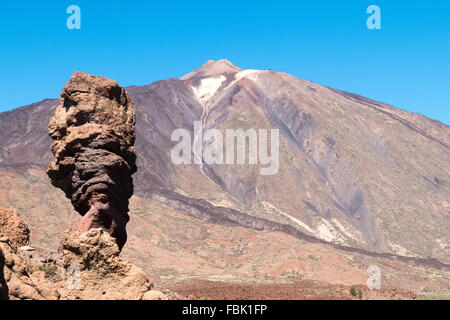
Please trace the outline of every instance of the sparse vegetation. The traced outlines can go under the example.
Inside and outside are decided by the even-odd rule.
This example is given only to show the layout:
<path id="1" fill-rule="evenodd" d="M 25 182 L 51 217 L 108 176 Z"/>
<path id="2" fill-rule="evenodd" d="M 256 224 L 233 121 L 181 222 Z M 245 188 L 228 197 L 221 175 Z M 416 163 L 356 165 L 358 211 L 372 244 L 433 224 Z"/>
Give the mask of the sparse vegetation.
<path id="1" fill-rule="evenodd" d="M 54 278 L 57 276 L 58 270 L 57 266 L 53 263 L 45 263 L 38 265 L 38 267 L 39 270 L 44 272 L 47 279 L 48 278 Z"/>
<path id="2" fill-rule="evenodd" d="M 246 130 L 252 127 L 245 121 L 247 120 L 245 116 L 241 114 L 233 114 L 231 121 L 232 127 L 234 129 L 242 129 Z"/>
<path id="3" fill-rule="evenodd" d="M 309 259 L 316 262 L 319 261 L 319 258 L 316 257 L 312 255 L 308 255 L 308 259 Z"/>
<path id="4" fill-rule="evenodd" d="M 209 297 L 203 296 L 204 297 L 200 297 L 199 300 L 213 300 Z"/>
<path id="5" fill-rule="evenodd" d="M 363 295 L 361 290 L 359 288 L 358 292 L 354 287 L 351 287 L 349 292 L 352 297 L 357 298 L 360 300 L 362 299 Z"/>
<path id="6" fill-rule="evenodd" d="M 359 300 L 363 299 L 362 298 L 362 291 L 360 290 L 358 290 L 358 294 L 357 295 Z"/>

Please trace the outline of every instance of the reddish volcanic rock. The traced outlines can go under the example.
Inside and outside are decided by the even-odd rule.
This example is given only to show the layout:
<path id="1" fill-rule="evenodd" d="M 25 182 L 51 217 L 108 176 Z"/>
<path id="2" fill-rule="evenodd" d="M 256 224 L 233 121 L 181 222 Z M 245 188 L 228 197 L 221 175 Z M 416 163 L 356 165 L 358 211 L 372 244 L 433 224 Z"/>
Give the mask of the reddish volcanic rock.
<path id="1" fill-rule="evenodd" d="M 17 212 L 10 210 L 0 208 L 0 300 L 37 300 L 41 299 L 50 300 L 58 299 L 60 296 L 57 290 L 57 286 L 53 282 L 46 278 L 45 273 L 39 270 L 25 253 L 23 249 L 29 244 L 29 229 Z"/>
<path id="2" fill-rule="evenodd" d="M 0 238 L 4 239 L 8 239 L 9 244 L 15 251 L 20 247 L 29 245 L 30 241 L 30 231 L 27 225 L 23 221 L 17 212 L 13 210 L 5 209 L 0 209 Z"/>
<path id="3" fill-rule="evenodd" d="M 79 72 L 75 72 L 62 91 L 59 104 L 49 124 L 49 133 L 53 141 L 52 152 L 56 158 L 50 164 L 47 171 L 53 185 L 63 190 L 68 198 L 70 198 L 74 207 L 83 217 L 78 226 L 80 233 L 95 228 L 102 228 L 115 238 L 120 248 L 125 244 L 127 237 L 125 226 L 129 220 L 128 209 L 128 201 L 133 193 L 133 182 L 130 176 L 136 172 L 136 155 L 134 147 L 135 137 L 135 114 L 133 102 L 125 90 L 112 80 Z"/>

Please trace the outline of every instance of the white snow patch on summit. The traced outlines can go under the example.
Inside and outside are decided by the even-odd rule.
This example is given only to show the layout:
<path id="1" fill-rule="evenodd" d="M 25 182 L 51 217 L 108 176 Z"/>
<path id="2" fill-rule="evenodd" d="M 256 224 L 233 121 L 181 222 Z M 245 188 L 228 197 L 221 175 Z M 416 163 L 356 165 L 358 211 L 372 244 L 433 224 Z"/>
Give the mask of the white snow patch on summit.
<path id="1" fill-rule="evenodd" d="M 250 77 L 249 76 L 254 75 L 261 71 L 261 70 L 246 69 L 246 70 L 241 71 L 236 74 L 234 81 L 228 86 L 231 86 L 240 80 L 246 77 L 249 77 L 252 81 L 257 79 L 255 78 L 251 79 L 253 77 Z"/>
<path id="2" fill-rule="evenodd" d="M 239 81 L 239 80 L 256 72 L 261 71 L 259 70 L 247 69 L 237 73 L 235 79 L 235 81 Z"/>
<path id="3" fill-rule="evenodd" d="M 221 76 L 201 79 L 200 84 L 200 85 L 196 87 L 192 86 L 194 93 L 201 102 L 205 102 L 211 98 L 219 88 L 226 79 L 226 77 L 222 75 Z"/>
<path id="4" fill-rule="evenodd" d="M 193 91 L 196 96 L 203 104 L 209 100 L 217 91 L 222 85 L 225 80 L 226 82 L 226 77 L 223 75 L 216 75 L 201 79 L 199 86 L 192 86 Z M 262 71 L 260 70 L 247 69 L 249 70 L 243 70 L 236 73 L 233 81 L 227 84 L 226 88 L 229 88 L 237 82 L 243 78 L 248 77 L 252 80 L 257 80 L 253 76 Z"/>

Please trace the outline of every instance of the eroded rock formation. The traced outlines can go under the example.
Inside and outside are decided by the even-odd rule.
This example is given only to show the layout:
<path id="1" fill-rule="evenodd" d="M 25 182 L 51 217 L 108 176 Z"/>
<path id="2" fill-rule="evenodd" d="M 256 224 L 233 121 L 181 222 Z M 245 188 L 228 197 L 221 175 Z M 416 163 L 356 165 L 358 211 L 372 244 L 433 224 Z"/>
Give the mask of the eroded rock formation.
<path id="1" fill-rule="evenodd" d="M 30 248 L 30 232 L 28 227 L 15 211 L 0 208 L 0 300 L 64 300 L 79 299 L 102 300 L 120 299 L 141 300 L 153 300 L 170 299 L 167 295 L 162 292 L 153 289 L 153 285 L 145 273 L 139 268 L 120 258 L 120 251 L 114 238 L 100 228 L 92 229 L 82 233 L 71 229 L 67 230 L 61 243 L 62 255 L 58 252 L 58 260 L 50 263 L 36 252 L 36 256 L 31 257 L 26 253 L 26 248 Z"/>
<path id="2" fill-rule="evenodd" d="M 78 267 L 80 280 L 76 281 L 72 281 L 73 286 L 63 291 L 63 299 L 102 300 L 135 300 L 148 299 L 149 292 L 154 293 L 151 289 L 151 284 L 145 273 L 139 268 L 120 258 L 120 252 L 113 238 L 101 228 L 90 230 L 81 234 L 75 230 L 69 230 L 65 233 L 62 243 L 64 254 L 64 267 L 67 271 Z M 74 275 L 66 274 L 66 277 L 72 277 L 77 276 L 75 272 Z"/>
<path id="3" fill-rule="evenodd" d="M 64 88 L 57 108 L 49 123 L 49 133 L 53 141 L 52 149 L 55 159 L 50 164 L 47 171 L 53 185 L 63 190 L 68 198 L 70 198 L 74 207 L 83 217 L 78 226 L 80 233 L 95 228 L 102 228 L 115 238 L 121 250 L 127 238 L 125 226 L 129 220 L 128 209 L 128 202 L 133 193 L 133 183 L 131 175 L 136 172 L 135 136 L 135 112 L 133 103 L 127 92 L 114 81 L 106 78 L 79 72 L 75 72 Z"/>
<path id="4" fill-rule="evenodd" d="M 0 300 L 33 299 L 33 300 L 44 299 L 57 299 L 60 297 L 55 284 L 45 277 L 45 272 L 39 270 L 37 266 L 33 264 L 26 254 L 20 249 L 30 244 L 29 237 L 29 229 L 20 217 L 15 211 L 2 209 L 0 207 Z"/>

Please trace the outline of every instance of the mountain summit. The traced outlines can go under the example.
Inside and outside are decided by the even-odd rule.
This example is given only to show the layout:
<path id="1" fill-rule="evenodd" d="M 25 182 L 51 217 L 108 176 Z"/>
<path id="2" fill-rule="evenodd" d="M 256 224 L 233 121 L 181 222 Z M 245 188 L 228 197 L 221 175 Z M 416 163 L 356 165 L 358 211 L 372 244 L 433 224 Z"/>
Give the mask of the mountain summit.
<path id="1" fill-rule="evenodd" d="M 234 65 L 227 60 L 221 59 L 223 60 L 215 61 L 211 60 L 199 68 L 188 74 L 180 78 L 182 80 L 187 82 L 192 89 L 195 95 L 202 104 L 206 104 L 215 94 L 219 89 L 223 89 L 229 86 L 234 81 L 238 80 L 255 70 L 244 70 Z"/>
<path id="2" fill-rule="evenodd" d="M 242 71 L 242 69 L 236 66 L 226 59 L 222 59 L 217 61 L 210 60 L 203 65 L 197 69 L 187 74 L 180 78 L 182 80 L 192 80 L 200 78 L 215 77 L 222 75 L 230 74 L 235 73 Z"/>

